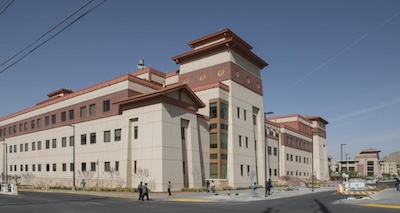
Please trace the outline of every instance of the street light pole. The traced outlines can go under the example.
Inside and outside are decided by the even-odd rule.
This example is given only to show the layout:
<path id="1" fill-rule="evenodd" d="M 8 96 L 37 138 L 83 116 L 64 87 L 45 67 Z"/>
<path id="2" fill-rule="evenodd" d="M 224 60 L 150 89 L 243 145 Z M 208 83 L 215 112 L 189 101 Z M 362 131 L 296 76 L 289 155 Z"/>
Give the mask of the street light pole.
<path id="1" fill-rule="evenodd" d="M 312 166 L 312 172 L 311 176 L 312 180 L 312 192 L 314 192 L 314 145 L 313 141 L 314 131 L 312 128 L 311 134 L 312 150 L 312 156 L 311 160 Z"/>
<path id="2" fill-rule="evenodd" d="M 275 113 L 273 112 L 265 112 L 264 115 L 264 124 L 265 140 L 265 150 L 264 148 L 265 154 L 265 173 L 265 197 L 268 197 L 268 192 L 267 188 L 268 184 L 268 175 L 267 159 L 268 155 L 267 151 L 268 147 L 268 141 L 267 136 L 268 138 L 268 133 L 266 123 L 266 115 Z M 268 158 L 268 162 L 269 164 L 269 160 Z"/>
<path id="3" fill-rule="evenodd" d="M 341 165 L 340 163 L 341 166 L 340 171 L 342 171 L 342 167 L 343 155 L 343 146 L 348 144 L 341 144 Z"/>
<path id="4" fill-rule="evenodd" d="M 75 125 L 70 125 L 73 129 L 73 144 L 72 142 L 73 148 L 73 182 L 72 191 L 75 191 L 76 190 L 75 179 L 76 175 L 75 177 L 75 169 L 76 171 L 75 164 L 75 140 L 76 142 L 75 137 Z"/>

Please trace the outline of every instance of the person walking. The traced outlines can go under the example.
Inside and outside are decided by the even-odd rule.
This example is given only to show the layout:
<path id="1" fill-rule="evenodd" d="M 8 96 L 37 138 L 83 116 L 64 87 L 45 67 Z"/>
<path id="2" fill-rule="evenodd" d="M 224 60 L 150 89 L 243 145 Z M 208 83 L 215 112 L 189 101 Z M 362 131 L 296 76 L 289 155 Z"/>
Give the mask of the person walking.
<path id="1" fill-rule="evenodd" d="M 209 180 L 207 180 L 206 183 L 206 188 L 207 194 L 209 192 L 210 184 Z"/>
<path id="2" fill-rule="evenodd" d="M 272 183 L 270 178 L 267 183 L 267 195 L 270 195 L 271 193 Z"/>
<path id="3" fill-rule="evenodd" d="M 147 183 L 145 183 L 142 188 L 142 201 L 144 201 L 144 200 L 145 195 L 148 201 L 149 199 L 148 192 Z"/>
<path id="4" fill-rule="evenodd" d="M 213 180 L 211 183 L 211 187 L 212 193 L 215 193 L 215 185 Z"/>
<path id="5" fill-rule="evenodd" d="M 255 181 L 253 184 L 253 193 L 255 196 L 256 193 L 257 185 Z"/>
<path id="6" fill-rule="evenodd" d="M 172 186 L 170 180 L 168 183 L 168 191 L 170 197 L 171 195 L 171 190 Z"/>
<path id="7" fill-rule="evenodd" d="M 143 186 L 141 181 L 139 185 L 138 185 L 139 199 L 140 201 L 142 197 L 142 192 Z"/>
<path id="8" fill-rule="evenodd" d="M 398 178 L 397 179 L 396 184 L 395 184 L 397 191 L 400 191 L 400 177 Z"/>
<path id="9" fill-rule="evenodd" d="M 85 179 L 82 179 L 81 184 L 83 192 L 85 189 L 86 182 Z"/>

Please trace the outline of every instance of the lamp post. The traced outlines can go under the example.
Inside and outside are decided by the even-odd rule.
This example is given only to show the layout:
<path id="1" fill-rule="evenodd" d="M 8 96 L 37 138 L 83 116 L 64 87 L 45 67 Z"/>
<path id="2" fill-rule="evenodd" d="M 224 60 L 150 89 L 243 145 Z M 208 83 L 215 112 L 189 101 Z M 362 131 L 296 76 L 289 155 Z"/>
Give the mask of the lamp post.
<path id="1" fill-rule="evenodd" d="M 345 155 L 345 159 L 346 161 L 350 159 L 351 158 L 346 157 L 350 155 L 351 154 L 347 153 Z"/>
<path id="2" fill-rule="evenodd" d="M 265 163 L 264 161 L 265 165 L 265 197 L 268 197 L 268 193 L 267 188 L 268 180 L 267 173 L 268 175 L 267 159 L 268 155 L 267 151 L 268 147 L 268 138 L 267 140 L 268 134 L 266 126 L 266 117 L 268 114 L 272 114 L 275 112 L 265 112 L 264 115 L 264 121 L 265 141 Z M 269 160 L 268 158 L 268 162 L 269 164 Z"/>
<path id="3" fill-rule="evenodd" d="M 2 144 L 4 148 L 3 149 L 3 167 L 2 178 L 4 174 L 5 176 L 5 182 L 8 183 L 8 164 L 7 166 L 8 162 L 7 162 L 8 160 L 7 143 L 5 143 L 5 139 Z M 2 184 L 1 182 L 0 184 Z"/>
<path id="4" fill-rule="evenodd" d="M 342 163 L 343 159 L 343 146 L 348 144 L 341 144 L 341 165 L 340 163 L 341 166 L 340 171 L 342 171 L 342 165 L 343 161 Z"/>
<path id="5" fill-rule="evenodd" d="M 75 191 L 76 190 L 75 179 L 76 175 L 75 177 L 75 169 L 76 171 L 75 164 L 75 125 L 68 125 L 73 128 L 73 144 L 72 142 L 73 150 L 73 182 L 72 191 Z"/>
<path id="6" fill-rule="evenodd" d="M 312 156 L 311 160 L 312 166 L 312 171 L 311 175 L 312 183 L 312 192 L 314 192 L 314 146 L 313 139 L 314 131 L 315 130 L 311 129 L 311 135 L 312 151 Z"/>

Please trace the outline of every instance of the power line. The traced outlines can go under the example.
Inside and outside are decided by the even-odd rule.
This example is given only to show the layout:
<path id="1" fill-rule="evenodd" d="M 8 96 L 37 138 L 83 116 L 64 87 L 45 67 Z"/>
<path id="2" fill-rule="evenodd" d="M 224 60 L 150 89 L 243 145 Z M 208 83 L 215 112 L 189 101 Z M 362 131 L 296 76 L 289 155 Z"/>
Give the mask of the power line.
<path id="1" fill-rule="evenodd" d="M 2 15 L 14 1 L 15 0 L 11 0 L 11 2 L 7 5 L 6 6 L 7 2 L 9 2 L 9 0 L 5 0 L 1 5 L 0 3 L 0 9 L 6 5 L 5 8 L 0 12 L 0 15 Z"/>
<path id="2" fill-rule="evenodd" d="M 92 11 L 107 1 L 108 0 L 103 0 L 103 1 L 94 7 L 90 9 L 74 20 L 66 26 L 44 41 L 32 49 L 17 60 L 5 68 L 0 71 L 0 74 L 4 72 L 11 67 L 20 61 L 28 55 L 49 41 L 69 27 L 85 16 Z M 2 66 L 30 47 L 41 39 L 52 31 L 59 26 L 78 12 L 95 0 L 91 0 L 88 2 L 76 11 L 70 15 L 58 24 L 52 28 L 33 42 L 22 50 L 0 65 L 0 67 Z"/>

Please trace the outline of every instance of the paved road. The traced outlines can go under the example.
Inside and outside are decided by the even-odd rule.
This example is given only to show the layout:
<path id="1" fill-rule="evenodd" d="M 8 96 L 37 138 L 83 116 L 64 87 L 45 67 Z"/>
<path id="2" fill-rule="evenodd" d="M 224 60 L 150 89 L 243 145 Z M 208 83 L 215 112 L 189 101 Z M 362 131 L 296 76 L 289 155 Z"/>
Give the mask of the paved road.
<path id="1" fill-rule="evenodd" d="M 257 200 L 250 202 L 239 201 L 198 203 L 194 202 L 171 202 L 170 199 L 163 199 L 155 197 L 150 201 L 139 201 L 135 198 L 122 198 L 98 196 L 84 194 L 27 192 L 20 192 L 19 196 L 4 195 L 0 195 L 0 212 L 12 213 L 15 212 L 22 213 L 27 212 L 56 213 L 67 213 L 72 212 L 76 213 L 107 212 L 137 212 L 141 213 L 152 212 L 174 212 L 178 213 L 183 212 L 203 213 L 244 212 L 258 212 L 262 213 L 273 212 L 310 212 L 337 213 L 349 212 L 353 213 L 388 212 L 399 212 L 399 209 L 375 208 L 376 207 L 361 206 L 355 203 L 347 203 L 342 200 L 348 196 L 342 195 L 337 195 L 333 190 L 304 194 L 300 196 L 290 197 L 275 199 L 270 198 Z"/>

